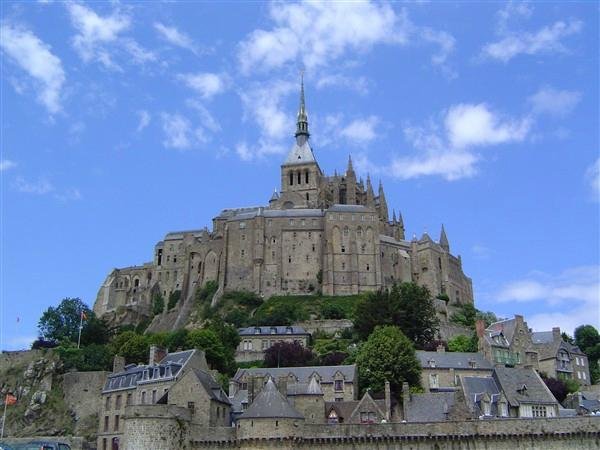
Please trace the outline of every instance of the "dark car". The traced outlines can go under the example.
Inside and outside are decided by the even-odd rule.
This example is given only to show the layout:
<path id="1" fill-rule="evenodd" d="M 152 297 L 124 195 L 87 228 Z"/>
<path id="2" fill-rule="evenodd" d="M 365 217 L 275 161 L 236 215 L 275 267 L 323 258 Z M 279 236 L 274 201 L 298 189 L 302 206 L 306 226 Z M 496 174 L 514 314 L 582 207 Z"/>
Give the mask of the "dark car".
<path id="1" fill-rule="evenodd" d="M 13 444 L 10 448 L 10 450 L 71 450 L 71 447 L 67 444 L 59 442 L 49 441 L 32 441 L 27 443 Z"/>

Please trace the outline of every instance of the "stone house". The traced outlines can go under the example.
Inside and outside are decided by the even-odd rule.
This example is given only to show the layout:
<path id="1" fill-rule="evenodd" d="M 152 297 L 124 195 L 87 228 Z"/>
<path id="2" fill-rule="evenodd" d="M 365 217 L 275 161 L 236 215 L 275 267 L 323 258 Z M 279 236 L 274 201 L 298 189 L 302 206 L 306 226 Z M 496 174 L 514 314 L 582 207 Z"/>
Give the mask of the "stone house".
<path id="1" fill-rule="evenodd" d="M 235 359 L 238 362 L 244 362 L 262 360 L 264 359 L 265 351 L 278 342 L 297 342 L 306 347 L 310 340 L 311 335 L 302 328 L 297 326 L 258 326 L 237 329 L 241 339 L 239 346 L 236 350 Z"/>
<path id="2" fill-rule="evenodd" d="M 564 407 L 574 409 L 578 415 L 600 415 L 600 396 L 597 392 L 583 391 L 568 394 L 564 402 Z"/>
<path id="3" fill-rule="evenodd" d="M 102 391 L 102 404 L 99 414 L 99 423 L 97 436 L 97 449 L 102 450 L 118 450 L 123 440 L 123 423 L 126 407 L 132 405 L 156 404 L 159 399 L 190 369 L 209 370 L 203 352 L 196 349 L 169 353 L 165 349 L 155 346 L 151 346 L 149 354 L 149 361 L 147 365 L 125 364 L 125 359 L 116 355 L 113 366 L 113 371 L 107 378 Z"/>
<path id="4" fill-rule="evenodd" d="M 515 315 L 514 318 L 500 321 L 493 323 L 485 329 L 482 321 L 478 321 L 476 327 L 477 331 L 479 351 L 483 353 L 484 357 L 495 365 L 502 365 L 508 367 L 527 367 L 538 368 L 538 356 L 536 350 L 532 347 L 531 331 L 521 315 Z"/>
<path id="5" fill-rule="evenodd" d="M 508 401 L 493 377 L 475 376 L 470 377 L 465 377 L 461 380 L 465 401 L 472 418 L 505 418 L 509 417 L 509 410 Z"/>
<path id="6" fill-rule="evenodd" d="M 153 260 L 143 265 L 116 269 L 109 274 L 100 288 L 94 306 L 96 315 L 118 322 L 134 321 L 150 315 L 152 296 L 160 293 L 165 299 L 176 293 L 182 298 L 173 312 L 177 324 L 185 323 L 196 289 L 211 281 L 218 285 L 214 300 L 218 300 L 225 291 L 250 291 L 265 297 L 275 295 L 315 293 L 319 290 L 328 295 L 346 295 L 372 291 L 403 281 L 412 281 L 428 287 L 433 296 L 446 293 L 452 305 L 473 304 L 472 281 L 463 273 L 461 257 L 451 254 L 449 241 L 443 226 L 437 243 L 426 233 L 420 238 L 406 239 L 402 215 L 390 214 L 383 186 L 379 184 L 376 195 L 369 176 L 364 181 L 356 175 L 350 158 L 344 173 L 327 175 L 321 170 L 309 142 L 308 119 L 302 94 L 296 126 L 295 140 L 289 153 L 280 168 L 280 188 L 265 206 L 225 209 L 213 219 L 212 230 L 200 229 L 168 233 L 154 248 Z"/>
<path id="7" fill-rule="evenodd" d="M 460 378 L 467 376 L 491 376 L 493 368 L 492 364 L 484 358 L 481 353 L 457 352 L 445 352 L 442 346 L 438 351 L 434 352 L 426 351 L 416 351 L 416 355 L 421 365 L 421 385 L 427 392 L 446 391 L 450 391 L 461 388 Z"/>
<path id="8" fill-rule="evenodd" d="M 539 370 L 545 373 L 549 377 L 565 380 L 574 379 L 581 385 L 590 385 L 589 363 L 587 357 L 577 346 L 564 341 L 561 336 L 560 328 L 556 327 L 550 331 L 536 332 L 532 333 L 533 348 L 538 352 L 539 366 Z"/>
<path id="9" fill-rule="evenodd" d="M 232 403 L 234 413 L 238 415 L 247 409 L 263 388 L 269 379 L 276 380 L 281 387 L 285 384 L 285 396 L 294 396 L 299 392 L 306 391 L 313 381 L 318 383 L 324 402 L 345 401 L 357 400 L 358 390 L 358 378 L 356 365 L 343 365 L 341 366 L 320 366 L 276 368 L 259 368 L 239 369 L 230 381 L 229 388 L 229 398 Z"/>
<path id="10" fill-rule="evenodd" d="M 368 389 L 359 401 L 338 401 L 325 403 L 325 415 L 326 423 L 331 424 L 339 424 L 343 423 L 350 424 L 369 424 L 390 422 L 398 419 L 398 414 L 394 407 L 398 406 L 391 396 L 390 384 L 386 381 L 385 386 L 384 399 L 374 399 Z"/>

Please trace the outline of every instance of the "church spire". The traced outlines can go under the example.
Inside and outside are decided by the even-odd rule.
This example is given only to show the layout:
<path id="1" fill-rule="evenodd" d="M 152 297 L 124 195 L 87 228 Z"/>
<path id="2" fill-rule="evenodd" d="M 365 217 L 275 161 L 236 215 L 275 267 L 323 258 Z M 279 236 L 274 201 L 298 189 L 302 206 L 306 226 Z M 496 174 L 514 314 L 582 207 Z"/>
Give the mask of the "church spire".
<path id="1" fill-rule="evenodd" d="M 448 240 L 444 227 L 444 225 L 442 224 L 439 242 L 440 246 L 447 251 L 449 251 L 449 244 Z"/>
<path id="2" fill-rule="evenodd" d="M 366 193 L 366 206 L 369 207 L 373 207 L 375 206 L 374 199 L 374 194 L 369 174 L 367 174 L 367 179 L 366 184 L 367 182 Z"/>
<path id="3" fill-rule="evenodd" d="M 301 84 L 300 101 L 299 108 L 297 116 L 297 126 L 295 135 L 298 145 L 301 146 L 305 143 L 310 135 L 308 129 L 308 119 L 306 111 L 305 100 L 304 88 L 303 77 L 303 72 L 301 75 Z"/>
<path id="4" fill-rule="evenodd" d="M 387 203 L 386 201 L 382 183 L 380 179 L 379 183 L 379 187 L 378 191 L 379 197 L 379 208 L 380 216 L 383 220 L 387 222 L 389 220 Z"/>
<path id="5" fill-rule="evenodd" d="M 353 167 L 352 158 L 351 160 L 351 155 L 349 155 L 347 168 L 346 172 L 346 176 L 350 177 L 351 176 L 355 177 L 355 173 Z"/>

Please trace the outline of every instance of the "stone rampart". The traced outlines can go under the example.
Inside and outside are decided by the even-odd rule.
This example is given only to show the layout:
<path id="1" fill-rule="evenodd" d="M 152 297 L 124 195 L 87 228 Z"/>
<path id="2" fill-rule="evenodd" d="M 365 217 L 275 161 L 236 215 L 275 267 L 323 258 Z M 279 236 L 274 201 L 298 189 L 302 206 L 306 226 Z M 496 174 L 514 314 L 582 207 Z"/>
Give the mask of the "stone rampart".
<path id="1" fill-rule="evenodd" d="M 161 450 L 184 450 L 189 449 L 190 424 L 191 416 L 189 409 L 170 405 L 137 405 L 125 407 L 123 440 L 121 448 L 125 450 L 140 450 L 144 449 Z"/>
<path id="2" fill-rule="evenodd" d="M 298 322 L 293 325 L 304 328 L 307 333 L 313 334 L 318 331 L 330 334 L 343 331 L 345 329 L 352 328 L 353 324 L 351 320 L 345 319 L 327 319 L 323 320 L 310 320 L 306 321 Z"/>
<path id="3" fill-rule="evenodd" d="M 101 392 L 102 388 L 107 377 L 110 372 L 104 371 L 95 371 L 91 372 L 69 372 L 64 374 L 63 383 L 63 389 L 65 402 L 67 406 L 74 414 L 74 419 L 76 423 L 76 434 L 81 434 L 80 425 L 85 417 L 95 416 L 101 408 L 102 399 Z"/>

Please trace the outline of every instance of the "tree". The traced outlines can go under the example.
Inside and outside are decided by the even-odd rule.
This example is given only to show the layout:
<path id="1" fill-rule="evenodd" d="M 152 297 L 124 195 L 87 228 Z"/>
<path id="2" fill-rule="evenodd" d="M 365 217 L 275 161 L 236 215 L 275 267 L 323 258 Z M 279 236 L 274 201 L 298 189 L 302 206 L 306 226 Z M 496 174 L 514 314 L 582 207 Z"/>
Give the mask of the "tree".
<path id="1" fill-rule="evenodd" d="M 438 325 L 433 300 L 427 288 L 413 283 L 396 284 L 389 290 L 382 290 L 368 295 L 356 304 L 354 326 L 362 340 L 369 336 L 376 326 L 389 325 L 398 326 L 409 339 L 413 341 L 418 348 L 422 348 L 428 343 L 434 340 Z"/>
<path id="2" fill-rule="evenodd" d="M 176 306 L 179 301 L 181 297 L 181 290 L 177 290 L 170 293 L 167 306 L 168 310 L 172 309 Z"/>
<path id="3" fill-rule="evenodd" d="M 478 352 L 478 342 L 476 334 L 470 337 L 463 335 L 457 335 L 448 341 L 448 347 L 449 351 L 454 352 Z"/>
<path id="4" fill-rule="evenodd" d="M 154 295 L 152 305 L 152 310 L 154 315 L 158 315 L 162 313 L 164 311 L 164 307 L 165 305 L 164 300 L 161 294 L 159 293 L 158 293 Z"/>
<path id="5" fill-rule="evenodd" d="M 553 378 L 542 378 L 548 388 L 552 393 L 557 400 L 561 403 L 565 400 L 566 396 L 567 396 L 568 390 L 564 382 L 561 380 Z"/>
<path id="6" fill-rule="evenodd" d="M 450 320 L 451 322 L 471 328 L 474 328 L 477 314 L 476 308 L 471 304 L 465 304 L 460 306 L 459 310 L 451 315 Z"/>
<path id="7" fill-rule="evenodd" d="M 348 353 L 339 351 L 334 351 L 323 356 L 320 360 L 320 365 L 327 366 L 335 366 L 342 365 L 348 356 Z"/>
<path id="8" fill-rule="evenodd" d="M 600 379 L 600 369 L 599 365 L 600 355 L 600 335 L 597 329 L 591 325 L 583 325 L 576 328 L 574 333 L 575 343 L 580 349 L 583 352 L 587 355 L 589 364 L 591 383 L 596 384 Z"/>
<path id="9" fill-rule="evenodd" d="M 327 319 L 345 319 L 345 312 L 340 306 L 333 303 L 325 303 L 321 308 L 321 312 L 322 318 Z"/>
<path id="10" fill-rule="evenodd" d="M 281 302 L 267 307 L 263 306 L 256 311 L 254 319 L 255 325 L 260 326 L 271 326 L 290 325 L 297 321 L 308 319 L 302 310 L 290 302 Z"/>
<path id="11" fill-rule="evenodd" d="M 83 323 L 83 327 L 81 335 L 81 345 L 86 346 L 92 344 L 104 345 L 108 343 L 114 331 L 110 329 L 107 323 L 104 319 L 98 319 L 92 312 Z"/>
<path id="12" fill-rule="evenodd" d="M 421 367 L 412 344 L 397 326 L 380 326 L 370 335 L 367 341 L 360 346 L 355 361 L 358 367 L 361 390 L 368 388 L 376 392 L 381 392 L 384 388 L 385 381 L 389 381 L 392 392 L 399 396 L 401 392 L 403 382 L 407 382 L 412 386 L 420 386 L 420 377 Z"/>
<path id="13" fill-rule="evenodd" d="M 82 311 L 88 319 L 83 322 L 83 327 L 82 334 L 88 325 L 90 320 L 95 316 L 86 304 L 78 298 L 64 298 L 56 308 L 50 307 L 43 313 L 38 323 L 38 329 L 42 338 L 45 340 L 52 341 L 57 343 L 63 341 L 77 342 Z"/>
<path id="14" fill-rule="evenodd" d="M 265 367 L 298 367 L 311 365 L 315 357 L 312 351 L 297 342 L 277 342 L 265 351 L 264 362 Z"/>
<path id="15" fill-rule="evenodd" d="M 151 344 L 150 337 L 145 335 L 140 335 L 133 331 L 124 331 L 115 336 L 109 345 L 113 354 L 124 356 L 127 363 L 146 363 L 148 360 L 149 352 L 149 348 Z"/>
<path id="16" fill-rule="evenodd" d="M 189 332 L 187 340 L 187 344 L 186 348 L 195 348 L 203 350 L 205 353 L 206 359 L 211 368 L 223 372 L 230 373 L 234 370 L 235 364 L 232 353 L 228 351 L 214 331 L 209 329 L 197 329 Z"/>
<path id="17" fill-rule="evenodd" d="M 569 335 L 565 332 L 564 331 L 561 333 L 561 337 L 563 341 L 573 345 L 575 345 L 575 343 L 574 338 Z"/>

